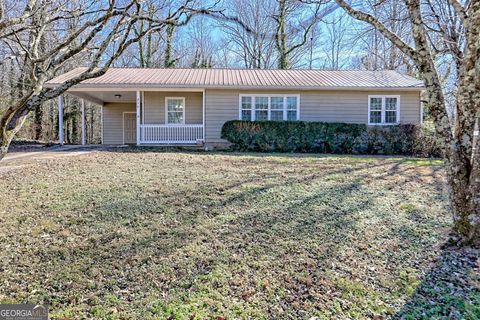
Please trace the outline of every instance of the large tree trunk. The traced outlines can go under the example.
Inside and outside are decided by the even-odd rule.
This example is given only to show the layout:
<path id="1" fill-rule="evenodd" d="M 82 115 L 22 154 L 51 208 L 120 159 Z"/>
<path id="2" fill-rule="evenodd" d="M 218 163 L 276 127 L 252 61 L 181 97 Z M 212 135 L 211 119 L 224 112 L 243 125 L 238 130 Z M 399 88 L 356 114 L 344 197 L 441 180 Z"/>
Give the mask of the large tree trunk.
<path id="1" fill-rule="evenodd" d="M 19 108 L 9 107 L 5 112 L 0 119 L 0 161 L 4 158 L 7 153 L 10 146 L 11 142 L 16 134 L 20 130 L 23 125 L 28 114 L 28 109 L 25 107 Z"/>
<path id="2" fill-rule="evenodd" d="M 458 240 L 465 243 L 475 241 L 475 237 L 478 237 L 478 232 L 474 232 L 478 227 L 478 223 L 472 224 L 469 216 L 474 210 L 472 191 L 469 186 L 470 170 L 469 161 L 459 155 L 459 147 L 454 138 L 449 125 L 449 118 L 445 111 L 445 103 L 441 86 L 439 81 L 435 80 L 436 76 L 433 73 L 423 70 L 428 96 L 429 106 L 433 116 L 437 135 L 445 147 L 445 165 L 451 203 L 453 215 L 454 225 L 453 229 L 459 236 Z"/>
<path id="3" fill-rule="evenodd" d="M 457 116 L 455 120 L 454 132 L 452 145 L 449 149 L 449 154 L 447 157 L 447 169 L 449 171 L 449 184 L 452 190 L 451 194 L 454 219 L 454 229 L 462 237 L 461 241 L 468 243 L 472 243 L 480 240 L 480 170 L 479 166 L 480 156 L 478 145 L 478 138 L 474 136 L 475 128 L 478 124 L 478 114 L 480 99 L 479 90 L 469 84 L 475 80 L 467 75 L 463 75 L 457 96 Z M 477 105 L 476 109 L 471 107 Z"/>
<path id="4" fill-rule="evenodd" d="M 459 87 L 457 95 L 457 113 L 454 128 L 450 125 L 441 83 L 429 45 L 427 34 L 421 13 L 420 2 L 416 0 L 406 0 L 407 6 L 412 22 L 412 33 L 416 48 L 414 59 L 424 81 L 426 87 L 435 124 L 436 132 L 445 148 L 446 168 L 454 221 L 454 230 L 458 237 L 457 241 L 467 244 L 480 240 L 479 225 L 479 209 L 474 200 L 480 191 L 473 181 L 480 179 L 478 175 L 473 177 L 472 145 L 475 122 L 474 105 L 479 102 L 475 102 L 475 73 L 470 72 L 475 58 L 467 45 L 464 61 L 462 60 L 459 77 Z"/>
<path id="5" fill-rule="evenodd" d="M 0 134 L 0 161 L 5 157 L 8 151 L 11 141 L 13 138 L 13 136 L 11 134 L 10 136 L 5 134 L 4 131 L 1 131 Z"/>
<path id="6" fill-rule="evenodd" d="M 447 167 L 452 168 L 454 172 L 449 174 L 448 179 L 452 189 L 451 192 L 451 198 L 454 222 L 454 231 L 459 235 L 457 241 L 466 244 L 474 243 L 480 240 L 480 208 L 478 199 L 480 191 L 478 187 L 473 183 L 469 183 L 468 179 L 464 177 L 467 169 L 460 164 L 454 163 L 447 163 Z M 475 179 L 478 179 L 478 173 L 477 171 Z"/>
<path id="7" fill-rule="evenodd" d="M 454 230 L 457 235 L 456 241 L 466 244 L 470 244 L 480 240 L 480 202 L 479 200 L 480 190 L 479 186 L 480 174 L 478 167 L 478 159 L 479 155 L 478 148 L 475 148 L 475 152 L 472 156 L 476 164 L 472 165 L 471 159 L 466 159 L 458 152 L 459 144 L 452 142 L 451 146 L 447 147 L 445 160 L 446 160 L 445 166 L 447 175 L 447 181 L 450 188 L 450 198 L 452 206 L 454 225 Z"/>

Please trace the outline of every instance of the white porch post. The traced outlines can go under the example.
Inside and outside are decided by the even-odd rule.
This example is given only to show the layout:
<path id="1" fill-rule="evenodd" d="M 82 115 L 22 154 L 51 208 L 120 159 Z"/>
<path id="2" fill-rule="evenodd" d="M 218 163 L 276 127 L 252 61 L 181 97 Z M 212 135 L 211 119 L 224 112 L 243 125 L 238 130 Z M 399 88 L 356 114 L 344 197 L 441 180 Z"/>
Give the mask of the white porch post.
<path id="1" fill-rule="evenodd" d="M 203 143 L 205 146 L 206 140 L 206 135 L 205 137 L 206 132 L 205 123 L 206 123 L 205 118 L 206 113 L 205 106 L 205 100 L 206 98 L 205 93 L 205 89 L 203 89 L 202 106 L 202 126 L 203 124 L 202 132 L 203 138 Z"/>
<path id="2" fill-rule="evenodd" d="M 60 145 L 63 145 L 64 143 L 64 139 L 63 120 L 63 114 L 64 104 L 63 95 L 59 95 L 61 96 L 58 96 L 58 123 L 59 137 L 59 141 Z"/>
<path id="3" fill-rule="evenodd" d="M 140 135 L 140 131 L 141 133 L 140 126 L 140 122 L 141 116 L 140 112 L 141 108 L 141 93 L 142 92 L 138 91 L 136 93 L 136 142 L 137 146 L 140 145 L 140 140 L 141 142 Z"/>
<path id="4" fill-rule="evenodd" d="M 86 144 L 85 127 L 85 100 L 83 99 L 81 99 L 81 137 L 81 141 L 82 145 L 84 145 Z"/>

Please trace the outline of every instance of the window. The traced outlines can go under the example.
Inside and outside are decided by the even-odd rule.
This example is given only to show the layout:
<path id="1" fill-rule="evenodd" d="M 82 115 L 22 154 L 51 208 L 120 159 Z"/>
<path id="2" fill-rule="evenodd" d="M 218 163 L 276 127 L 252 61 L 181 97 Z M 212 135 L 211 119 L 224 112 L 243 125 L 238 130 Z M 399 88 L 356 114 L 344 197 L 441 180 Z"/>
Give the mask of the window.
<path id="1" fill-rule="evenodd" d="M 390 97 L 386 97 L 385 100 L 385 123 L 396 123 L 397 121 L 397 98 Z"/>
<path id="2" fill-rule="evenodd" d="M 252 97 L 244 96 L 241 99 L 241 120 L 251 120 L 252 114 Z"/>
<path id="3" fill-rule="evenodd" d="M 382 121 L 382 98 L 371 98 L 370 101 L 370 123 L 373 124 L 381 123 Z"/>
<path id="4" fill-rule="evenodd" d="M 267 97 L 255 97 L 255 120 L 260 120 L 258 121 L 264 120 L 268 120 L 268 102 L 269 98 Z"/>
<path id="5" fill-rule="evenodd" d="M 276 121 L 280 121 L 283 120 L 284 116 L 284 98 L 275 96 L 270 98 L 271 103 L 270 120 Z"/>
<path id="6" fill-rule="evenodd" d="M 400 96 L 369 96 L 369 112 L 368 125 L 390 125 L 399 123 L 399 106 Z"/>
<path id="7" fill-rule="evenodd" d="M 175 125 L 176 124 L 184 124 L 185 122 L 185 98 L 181 97 L 167 97 L 166 100 L 166 123 Z"/>
<path id="8" fill-rule="evenodd" d="M 264 121 L 268 120 L 275 121 L 281 121 L 286 120 L 293 121 L 299 119 L 299 95 L 274 95 L 261 94 L 257 95 L 240 95 L 240 120 Z"/>
<path id="9" fill-rule="evenodd" d="M 291 121 L 293 120 L 297 120 L 297 97 L 287 97 L 287 120 Z"/>

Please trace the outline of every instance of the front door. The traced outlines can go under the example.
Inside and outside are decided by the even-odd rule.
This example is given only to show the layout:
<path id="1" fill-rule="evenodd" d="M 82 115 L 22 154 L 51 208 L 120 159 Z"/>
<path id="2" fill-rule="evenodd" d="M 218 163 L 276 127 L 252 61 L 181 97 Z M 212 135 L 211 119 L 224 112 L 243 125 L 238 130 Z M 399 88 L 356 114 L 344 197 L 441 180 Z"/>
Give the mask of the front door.
<path id="1" fill-rule="evenodd" d="M 136 144 L 136 113 L 124 113 L 124 143 L 127 144 Z"/>

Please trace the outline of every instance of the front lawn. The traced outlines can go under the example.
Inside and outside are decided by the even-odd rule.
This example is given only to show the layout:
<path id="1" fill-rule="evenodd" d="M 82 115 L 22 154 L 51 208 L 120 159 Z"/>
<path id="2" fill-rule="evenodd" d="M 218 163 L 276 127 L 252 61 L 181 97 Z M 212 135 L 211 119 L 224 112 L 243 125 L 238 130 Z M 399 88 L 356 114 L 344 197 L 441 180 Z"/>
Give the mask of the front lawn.
<path id="1" fill-rule="evenodd" d="M 127 150 L 116 152 L 98 152 L 71 158 L 46 160 L 0 175 L 2 198 L 0 205 L 0 303 L 49 303 L 51 318 L 150 319 L 308 319 L 312 317 L 331 319 L 387 317 L 412 319 L 437 317 L 478 319 L 480 312 L 478 253 L 472 249 L 461 251 L 443 248 L 451 224 L 441 162 L 407 159 L 328 156 L 159 152 Z"/>

